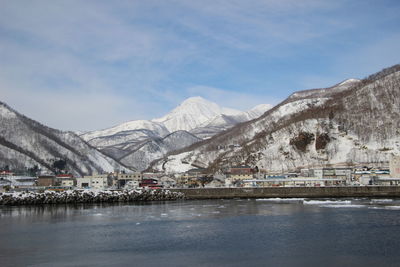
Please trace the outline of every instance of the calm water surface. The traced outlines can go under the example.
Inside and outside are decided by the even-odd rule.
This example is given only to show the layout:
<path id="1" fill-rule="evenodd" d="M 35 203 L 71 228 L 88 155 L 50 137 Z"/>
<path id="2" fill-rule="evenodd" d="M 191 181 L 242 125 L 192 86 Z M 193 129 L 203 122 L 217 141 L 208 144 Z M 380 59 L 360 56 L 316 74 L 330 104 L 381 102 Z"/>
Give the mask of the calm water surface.
<path id="1" fill-rule="evenodd" d="M 291 200 L 278 199 L 186 201 L 132 205 L 97 205 L 18 207 L 0 207 L 0 266 L 262 266 L 400 266 L 400 201 L 387 199 L 310 200 L 298 199 Z"/>

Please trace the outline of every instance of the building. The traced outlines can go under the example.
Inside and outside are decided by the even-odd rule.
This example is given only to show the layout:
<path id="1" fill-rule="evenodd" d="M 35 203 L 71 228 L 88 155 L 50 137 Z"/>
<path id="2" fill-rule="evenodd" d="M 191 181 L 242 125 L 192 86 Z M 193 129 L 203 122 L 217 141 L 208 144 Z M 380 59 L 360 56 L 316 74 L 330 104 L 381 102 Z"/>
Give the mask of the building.
<path id="1" fill-rule="evenodd" d="M 259 179 L 255 179 L 243 180 L 242 186 L 247 187 L 317 187 L 330 186 L 334 185 L 337 186 L 344 185 L 343 179 L 333 178 L 329 178 L 307 177 L 291 177 L 287 178 L 287 177 L 280 178 L 274 177 L 276 178 Z"/>
<path id="2" fill-rule="evenodd" d="M 109 183 L 109 175 L 107 174 L 95 174 L 91 176 L 84 176 L 84 178 L 90 179 L 90 188 L 102 190 L 107 188 L 112 183 Z"/>
<path id="3" fill-rule="evenodd" d="M 85 176 L 82 178 L 78 178 L 76 179 L 76 183 L 77 187 L 82 188 L 87 188 L 103 190 L 111 186 L 112 182 L 109 174 L 95 174 L 90 176 Z"/>
<path id="4" fill-rule="evenodd" d="M 213 188 L 224 187 L 225 185 L 225 180 L 215 179 L 214 179 L 209 183 L 205 184 L 204 188 Z"/>
<path id="5" fill-rule="evenodd" d="M 1 177 L 5 178 L 3 177 L 13 176 L 14 174 L 14 173 L 8 170 L 0 170 L 0 177 Z"/>
<path id="6" fill-rule="evenodd" d="M 148 188 L 160 188 L 162 187 L 158 184 L 158 180 L 154 179 L 142 179 L 142 180 L 139 185 L 141 186 L 139 187 Z"/>
<path id="7" fill-rule="evenodd" d="M 74 178 L 72 174 L 58 174 L 60 175 L 56 175 L 57 183 L 58 184 L 62 186 L 68 187 L 72 187 L 76 186 L 76 179 Z"/>
<path id="8" fill-rule="evenodd" d="M 80 178 L 76 178 L 77 186 L 77 187 L 82 188 L 91 188 L 92 184 L 92 179 L 87 177 L 78 177 Z"/>
<path id="9" fill-rule="evenodd" d="M 95 189 L 103 190 L 109 187 L 108 178 L 109 177 L 93 177 L 92 180 L 92 188 Z"/>
<path id="10" fill-rule="evenodd" d="M 159 184 L 164 188 L 172 188 L 176 186 L 177 182 L 173 178 L 166 176 L 162 176 L 159 180 Z"/>
<path id="11" fill-rule="evenodd" d="M 312 176 L 315 177 L 322 178 L 323 176 L 323 169 L 321 168 L 317 169 L 315 169 L 311 170 Z"/>
<path id="12" fill-rule="evenodd" d="M 140 183 L 140 182 L 143 178 L 142 174 L 138 172 L 133 172 L 135 173 L 128 173 L 130 174 L 125 173 L 121 173 L 117 174 L 116 186 L 119 188 L 124 188 L 128 181 L 136 181 Z M 132 184 L 132 183 L 133 182 L 129 183 Z"/>
<path id="13" fill-rule="evenodd" d="M 57 180 L 56 176 L 52 175 L 45 175 L 41 176 L 38 176 L 37 183 L 38 186 L 44 186 L 42 187 L 53 186 L 59 186 L 59 184 Z"/>
<path id="14" fill-rule="evenodd" d="M 140 182 L 136 180 L 128 180 L 124 186 L 124 189 L 133 190 L 131 189 L 136 189 L 140 187 Z"/>
<path id="15" fill-rule="evenodd" d="M 250 166 L 244 165 L 242 166 L 235 166 L 230 168 L 229 173 L 229 177 L 233 180 L 239 180 L 252 179 L 253 177 L 253 170 Z"/>
<path id="16" fill-rule="evenodd" d="M 339 185 L 350 182 L 352 177 L 352 169 L 350 168 L 315 168 L 317 169 L 313 169 L 309 172 L 313 175 L 314 178 L 318 178 L 326 180 L 325 182 L 324 182 L 326 186 L 331 185 Z"/>
<path id="17" fill-rule="evenodd" d="M 393 178 L 400 178 L 400 156 L 392 156 L 390 160 L 390 176 Z"/>
<path id="18" fill-rule="evenodd" d="M 76 180 L 72 178 L 70 179 L 62 179 L 61 182 L 61 186 L 70 187 L 74 187 L 76 184 Z"/>
<path id="19" fill-rule="evenodd" d="M 202 184 L 203 177 L 207 177 L 207 170 L 204 168 L 195 168 L 187 171 L 177 179 L 177 185 L 181 187 L 191 187 L 189 188 L 198 187 Z"/>

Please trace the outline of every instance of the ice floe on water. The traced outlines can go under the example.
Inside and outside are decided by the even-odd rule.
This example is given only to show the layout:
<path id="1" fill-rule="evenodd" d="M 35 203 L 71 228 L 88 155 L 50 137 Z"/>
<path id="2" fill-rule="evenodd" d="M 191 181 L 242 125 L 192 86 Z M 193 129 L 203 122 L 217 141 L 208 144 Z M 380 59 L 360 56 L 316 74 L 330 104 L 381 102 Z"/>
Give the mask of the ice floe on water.
<path id="1" fill-rule="evenodd" d="M 332 204 L 336 205 L 351 204 L 351 200 L 306 200 L 308 201 L 303 201 L 303 204 L 308 205 L 327 205 Z"/>
<path id="2" fill-rule="evenodd" d="M 370 202 L 373 203 L 387 203 L 392 202 L 395 200 L 391 199 L 371 199 Z"/>
<path id="3" fill-rule="evenodd" d="M 255 200 L 258 202 L 262 202 L 276 204 L 296 204 L 296 203 L 311 207 L 332 208 L 364 208 L 375 209 L 396 210 L 400 210 L 400 200 L 394 199 L 371 199 L 365 198 L 343 199 L 318 199 L 296 198 L 260 198 Z"/>
<path id="4" fill-rule="evenodd" d="M 274 202 L 280 202 L 284 203 L 293 202 L 298 202 L 300 203 L 304 201 L 306 199 L 302 198 L 259 198 L 261 199 L 256 199 L 256 201 Z"/>
<path id="5" fill-rule="evenodd" d="M 392 210 L 400 210 L 400 206 L 394 206 L 390 205 L 386 206 L 387 205 L 383 205 L 379 206 L 372 206 L 368 208 L 373 209 L 377 209 Z"/>
<path id="6" fill-rule="evenodd" d="M 322 204 L 324 205 L 320 205 L 320 207 L 335 208 L 363 208 L 367 207 L 367 205 L 355 204 Z"/>

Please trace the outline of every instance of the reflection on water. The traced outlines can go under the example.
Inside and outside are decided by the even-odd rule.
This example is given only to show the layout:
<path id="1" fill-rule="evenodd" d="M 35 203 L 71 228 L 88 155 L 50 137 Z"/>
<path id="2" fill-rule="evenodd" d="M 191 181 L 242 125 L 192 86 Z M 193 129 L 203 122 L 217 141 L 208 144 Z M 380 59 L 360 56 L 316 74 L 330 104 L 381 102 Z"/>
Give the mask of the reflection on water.
<path id="1" fill-rule="evenodd" d="M 133 205 L 129 204 L 94 204 L 17 207 L 0 207 L 0 258 L 1 266 L 31 265 L 36 266 L 74 266 L 78 265 L 101 266 L 117 265 L 172 266 L 245 266 L 311 266 L 374 266 L 379 263 L 388 266 L 395 266 L 400 257 L 398 252 L 400 236 L 400 201 L 393 199 L 323 199 L 319 200 L 274 198 L 249 200 L 243 199 L 195 201 L 156 202 Z"/>

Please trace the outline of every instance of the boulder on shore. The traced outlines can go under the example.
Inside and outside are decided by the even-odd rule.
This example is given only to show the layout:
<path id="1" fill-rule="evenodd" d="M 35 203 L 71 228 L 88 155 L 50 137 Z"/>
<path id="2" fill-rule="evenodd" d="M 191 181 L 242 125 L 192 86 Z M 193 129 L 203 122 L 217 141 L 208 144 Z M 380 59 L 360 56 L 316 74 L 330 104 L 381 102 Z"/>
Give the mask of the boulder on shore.
<path id="1" fill-rule="evenodd" d="M 127 202 L 156 201 L 176 200 L 184 198 L 184 194 L 167 190 L 155 189 L 157 190 L 135 190 L 113 191 L 106 190 L 102 191 L 84 190 L 70 190 L 61 192 L 47 191 L 42 193 L 28 192 L 0 193 L 0 205 L 29 205 L 52 204 L 65 204 L 88 203 L 104 203 Z"/>

